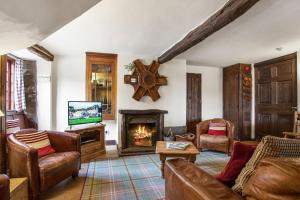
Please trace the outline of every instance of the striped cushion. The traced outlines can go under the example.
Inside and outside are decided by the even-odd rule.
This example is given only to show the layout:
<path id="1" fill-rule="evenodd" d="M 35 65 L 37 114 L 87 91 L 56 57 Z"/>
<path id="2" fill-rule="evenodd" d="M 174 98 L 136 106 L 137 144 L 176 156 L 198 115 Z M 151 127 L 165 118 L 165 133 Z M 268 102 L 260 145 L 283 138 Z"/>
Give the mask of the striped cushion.
<path id="1" fill-rule="evenodd" d="M 20 130 L 19 121 L 19 119 L 15 119 L 13 120 L 7 120 L 6 123 L 6 133 L 9 134 L 15 133 Z"/>
<path id="2" fill-rule="evenodd" d="M 48 135 L 46 131 L 40 131 L 42 132 L 24 133 L 16 134 L 16 138 L 20 141 L 25 143 L 30 146 L 38 150 L 38 156 L 41 157 L 54 153 L 55 151 L 52 147 L 50 143 L 50 141 Z"/>
<path id="3" fill-rule="evenodd" d="M 259 144 L 256 149 L 253 155 L 241 172 L 235 182 L 235 184 L 232 188 L 235 192 L 242 193 L 243 188 L 252 175 L 253 175 L 256 168 L 259 163 L 263 158 L 272 157 L 295 157 L 300 158 L 300 140 L 290 139 L 281 138 L 272 136 L 265 136 Z"/>
<path id="4" fill-rule="evenodd" d="M 208 135 L 209 133 L 209 135 L 226 136 L 226 123 L 212 123 L 212 121 L 209 125 Z"/>

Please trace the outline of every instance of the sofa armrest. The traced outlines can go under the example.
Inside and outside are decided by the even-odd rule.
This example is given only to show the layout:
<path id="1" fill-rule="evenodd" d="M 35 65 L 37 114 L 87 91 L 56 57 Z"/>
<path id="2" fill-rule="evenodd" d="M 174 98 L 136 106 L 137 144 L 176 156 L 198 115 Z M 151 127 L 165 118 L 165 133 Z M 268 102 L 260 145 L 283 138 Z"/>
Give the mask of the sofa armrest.
<path id="1" fill-rule="evenodd" d="M 224 185 L 213 177 L 202 170 L 195 165 L 185 160 L 181 159 L 174 159 L 166 161 L 165 170 L 165 186 L 166 200 L 229 200 L 241 200 L 242 198 L 231 190 L 231 189 Z"/>
<path id="2" fill-rule="evenodd" d="M 57 152 L 76 151 L 80 153 L 81 152 L 80 145 L 80 135 L 78 134 L 65 132 L 51 131 L 47 131 L 50 142 L 52 146 Z"/>
<path id="3" fill-rule="evenodd" d="M 26 177 L 28 178 L 29 182 L 30 191 L 30 195 L 34 198 L 38 195 L 39 191 L 39 175 L 38 158 L 38 154 L 37 150 L 17 140 L 17 139 L 14 134 L 13 134 L 8 137 L 7 143 L 8 147 L 9 172 L 11 178 Z"/>
<path id="4" fill-rule="evenodd" d="M 0 200 L 9 200 L 10 198 L 9 180 L 8 176 L 1 174 L 0 177 Z"/>

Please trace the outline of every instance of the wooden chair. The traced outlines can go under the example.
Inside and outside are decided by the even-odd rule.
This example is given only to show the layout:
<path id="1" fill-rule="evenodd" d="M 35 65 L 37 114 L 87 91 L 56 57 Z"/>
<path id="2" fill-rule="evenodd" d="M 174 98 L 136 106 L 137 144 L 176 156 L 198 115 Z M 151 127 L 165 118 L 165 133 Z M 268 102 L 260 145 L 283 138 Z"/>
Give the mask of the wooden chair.
<path id="1" fill-rule="evenodd" d="M 300 139 L 300 112 L 296 111 L 295 110 L 294 116 L 294 120 L 293 131 L 291 132 L 283 132 L 284 138 L 289 138 L 289 137 L 293 138 Z"/>

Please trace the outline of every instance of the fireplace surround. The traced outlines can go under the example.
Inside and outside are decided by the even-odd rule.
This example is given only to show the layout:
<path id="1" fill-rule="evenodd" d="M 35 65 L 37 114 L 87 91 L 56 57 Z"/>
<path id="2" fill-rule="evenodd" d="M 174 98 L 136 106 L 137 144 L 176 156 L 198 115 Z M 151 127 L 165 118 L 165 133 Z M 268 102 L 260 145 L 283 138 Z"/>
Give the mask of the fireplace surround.
<path id="1" fill-rule="evenodd" d="M 152 109 L 150 110 L 119 110 L 119 113 L 122 114 L 121 131 L 120 129 L 121 137 L 121 144 L 118 148 L 120 156 L 131 155 L 138 155 L 140 154 L 155 153 L 156 141 L 163 140 L 164 116 L 169 111 Z"/>

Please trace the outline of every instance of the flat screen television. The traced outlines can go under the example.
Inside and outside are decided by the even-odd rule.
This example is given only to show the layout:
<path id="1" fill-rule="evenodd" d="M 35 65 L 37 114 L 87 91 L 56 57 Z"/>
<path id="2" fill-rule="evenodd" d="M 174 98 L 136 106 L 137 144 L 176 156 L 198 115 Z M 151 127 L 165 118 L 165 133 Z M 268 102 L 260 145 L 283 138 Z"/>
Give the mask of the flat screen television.
<path id="1" fill-rule="evenodd" d="M 70 126 L 75 125 L 91 123 L 98 123 L 102 122 L 102 106 L 101 102 L 81 101 L 69 101 L 68 104 L 68 123 Z"/>

